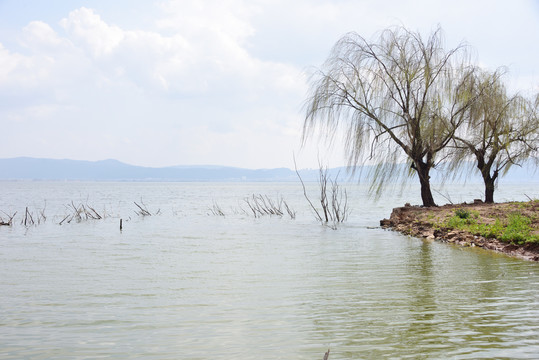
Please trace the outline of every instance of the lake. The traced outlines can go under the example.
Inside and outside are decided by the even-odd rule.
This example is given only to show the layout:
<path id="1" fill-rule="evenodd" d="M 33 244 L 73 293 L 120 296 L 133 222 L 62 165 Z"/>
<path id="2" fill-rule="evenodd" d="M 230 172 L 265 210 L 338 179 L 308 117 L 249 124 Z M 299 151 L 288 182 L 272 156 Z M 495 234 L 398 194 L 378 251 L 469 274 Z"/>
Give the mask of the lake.
<path id="1" fill-rule="evenodd" d="M 391 209 L 406 202 L 419 203 L 419 190 L 413 186 L 401 192 L 391 192 L 376 201 L 367 196 L 365 185 L 346 185 L 351 211 L 349 219 L 335 230 L 317 223 L 297 183 L 0 182 L 0 216 L 17 212 L 13 226 L 0 226 L 0 359 L 318 359 L 330 348 L 330 359 L 483 359 L 537 359 L 539 352 L 539 264 L 477 249 L 463 248 L 409 237 L 379 228 L 379 220 L 390 215 Z M 282 197 L 297 215 L 252 217 L 244 198 L 260 193 L 274 199 Z M 495 195 L 497 201 L 539 198 L 537 183 L 502 185 Z M 481 184 L 451 185 L 445 189 L 455 203 L 481 197 Z M 95 209 L 104 219 L 60 222 L 82 203 Z M 24 226 L 26 206 L 36 224 Z M 312 200 L 316 199 L 317 184 L 306 184 Z M 153 216 L 140 216 L 135 202 L 147 209 Z M 220 208 L 226 216 L 215 215 L 212 209 Z M 446 201 L 436 194 L 439 204 Z"/>

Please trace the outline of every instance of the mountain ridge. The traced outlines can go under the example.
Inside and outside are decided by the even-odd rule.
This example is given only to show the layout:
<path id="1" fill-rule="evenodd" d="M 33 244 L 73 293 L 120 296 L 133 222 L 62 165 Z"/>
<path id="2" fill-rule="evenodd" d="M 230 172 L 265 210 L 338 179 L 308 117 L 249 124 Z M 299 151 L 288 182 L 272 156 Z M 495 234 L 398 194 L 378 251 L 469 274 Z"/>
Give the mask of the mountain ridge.
<path id="1" fill-rule="evenodd" d="M 200 182 L 221 181 L 298 181 L 298 177 L 295 171 L 285 167 L 268 169 L 252 169 L 215 165 L 182 165 L 162 167 L 147 167 L 127 164 L 115 159 L 108 159 L 95 161 L 64 159 L 54 159 L 26 157 L 0 158 L 0 180 L 49 180 L 53 181 L 62 180 L 85 181 L 157 181 Z M 525 181 L 539 182 L 539 173 L 531 166 L 513 167 L 502 181 L 521 182 Z M 356 176 L 352 176 L 346 167 L 328 168 L 328 175 L 334 179 L 338 176 L 340 182 L 357 181 L 362 171 L 358 169 Z M 318 181 L 319 169 L 300 169 L 299 173 L 304 181 Z M 439 172 L 432 174 L 433 181 L 438 181 L 447 175 Z M 471 182 L 482 181 L 477 173 L 469 177 L 467 181 Z M 369 171 L 367 166 L 362 173 L 366 175 Z M 362 176 L 363 180 L 368 180 L 368 176 Z"/>
<path id="2" fill-rule="evenodd" d="M 127 164 L 115 159 L 108 159 L 95 161 L 63 159 L 55 159 L 23 157 L 0 159 L 0 180 L 97 180 L 120 181 L 290 181 L 298 179 L 295 172 L 287 168 L 259 169 L 250 169 L 213 165 L 184 165 L 161 167 L 147 167 Z"/>

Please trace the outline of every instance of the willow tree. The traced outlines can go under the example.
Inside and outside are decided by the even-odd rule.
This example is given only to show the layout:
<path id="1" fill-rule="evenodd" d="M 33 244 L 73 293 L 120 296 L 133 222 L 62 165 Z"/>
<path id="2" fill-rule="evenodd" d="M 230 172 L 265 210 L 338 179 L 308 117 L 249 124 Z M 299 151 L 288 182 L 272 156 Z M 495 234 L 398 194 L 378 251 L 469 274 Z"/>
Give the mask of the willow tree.
<path id="1" fill-rule="evenodd" d="M 450 142 L 455 132 L 463 122 L 466 111 L 473 102 L 471 77 L 473 70 L 468 64 L 467 48 L 462 45 L 447 51 L 443 47 L 442 31 L 438 28 L 427 39 L 402 27 L 385 29 L 373 43 L 354 33 L 347 34 L 336 43 L 324 65 L 311 79 L 310 97 L 306 100 L 306 113 L 303 132 L 303 141 L 312 136 L 316 127 L 330 139 L 344 129 L 344 142 L 349 164 L 353 168 L 366 162 L 375 163 L 370 190 L 380 194 L 389 179 L 417 173 L 421 187 L 421 197 L 424 206 L 435 206 L 430 186 L 430 172 L 440 159 L 439 154 Z M 410 167 L 400 165 L 405 160 L 411 163 Z"/>
<path id="2" fill-rule="evenodd" d="M 494 72 L 482 71 L 476 71 L 475 75 L 478 95 L 477 100 L 470 108 L 465 126 L 455 136 L 455 146 L 457 150 L 451 159 L 452 169 L 468 168 L 470 154 L 474 160 L 475 168 L 479 170 L 485 184 L 485 203 L 494 203 L 495 185 L 500 176 L 504 176 L 513 165 L 519 166 L 531 157 L 537 159 L 539 152 L 539 121 L 538 117 L 539 93 L 535 100 L 528 99 L 518 94 L 510 96 L 502 80 L 503 70 L 498 70 Z"/>

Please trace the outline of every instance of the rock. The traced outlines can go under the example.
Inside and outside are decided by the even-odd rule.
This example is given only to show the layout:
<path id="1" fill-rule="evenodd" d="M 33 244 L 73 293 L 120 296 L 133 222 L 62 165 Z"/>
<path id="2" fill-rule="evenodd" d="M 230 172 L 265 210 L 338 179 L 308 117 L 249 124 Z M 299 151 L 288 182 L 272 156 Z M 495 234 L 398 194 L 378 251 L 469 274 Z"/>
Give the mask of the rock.
<path id="1" fill-rule="evenodd" d="M 434 234 L 435 237 L 439 238 L 443 238 L 444 236 L 444 231 L 443 231 L 439 229 L 435 229 L 433 234 Z"/>
<path id="2" fill-rule="evenodd" d="M 474 240 L 474 236 L 470 234 L 466 234 L 464 237 L 464 240 L 469 243 L 473 242 Z"/>
<path id="3" fill-rule="evenodd" d="M 508 244 L 510 245 L 505 246 L 505 250 L 508 251 L 513 251 L 519 248 L 517 245 L 513 244 Z"/>
<path id="4" fill-rule="evenodd" d="M 432 229 L 426 229 L 423 227 L 419 228 L 421 229 L 417 229 L 420 231 L 420 235 L 425 238 L 433 237 L 434 239 L 434 233 Z"/>
<path id="5" fill-rule="evenodd" d="M 474 199 L 473 202 L 475 204 L 481 204 L 484 202 L 480 199 Z"/>
<path id="6" fill-rule="evenodd" d="M 384 220 L 380 220 L 380 226 L 383 227 L 389 227 L 393 225 L 393 222 L 389 219 L 382 219 Z"/>

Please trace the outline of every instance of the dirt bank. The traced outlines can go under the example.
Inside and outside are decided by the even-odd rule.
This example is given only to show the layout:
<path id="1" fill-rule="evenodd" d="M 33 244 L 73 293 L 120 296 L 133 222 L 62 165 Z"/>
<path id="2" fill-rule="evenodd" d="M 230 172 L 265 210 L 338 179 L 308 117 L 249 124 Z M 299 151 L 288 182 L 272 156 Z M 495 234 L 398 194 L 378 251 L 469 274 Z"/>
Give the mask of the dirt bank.
<path id="1" fill-rule="evenodd" d="M 531 234 L 536 237 L 539 232 L 539 201 L 486 204 L 476 200 L 473 204 L 443 205 L 445 206 L 424 208 L 407 204 L 403 207 L 393 209 L 390 219 L 386 219 L 379 221 L 382 227 L 391 229 L 408 235 L 457 244 L 463 246 L 479 247 L 495 251 L 531 261 L 539 261 L 539 242 L 524 242 L 520 245 L 516 242 L 505 242 L 491 236 L 486 237 L 464 230 L 451 227 L 449 220 L 456 215 L 456 210 L 473 214 L 474 223 L 483 224 L 506 223 L 509 215 L 517 213 L 530 219 Z"/>

